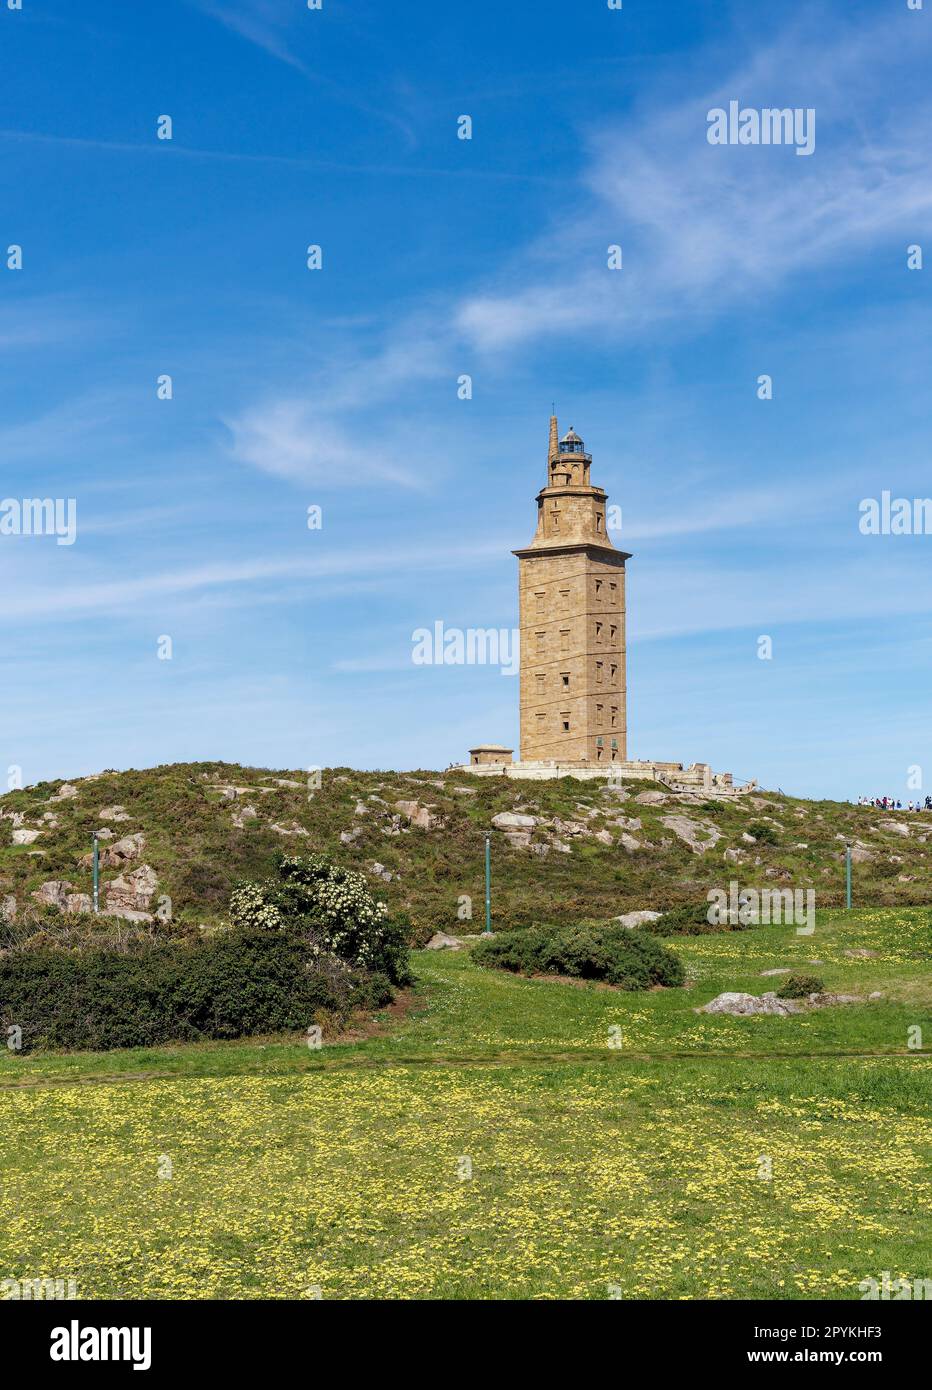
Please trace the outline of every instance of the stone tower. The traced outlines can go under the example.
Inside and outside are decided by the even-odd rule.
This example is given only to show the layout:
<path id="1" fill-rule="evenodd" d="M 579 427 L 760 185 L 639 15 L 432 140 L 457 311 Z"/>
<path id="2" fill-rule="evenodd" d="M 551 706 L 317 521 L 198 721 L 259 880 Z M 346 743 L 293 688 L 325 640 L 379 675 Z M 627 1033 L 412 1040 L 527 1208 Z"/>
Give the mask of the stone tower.
<path id="1" fill-rule="evenodd" d="M 573 428 L 559 441 L 556 416 L 551 416 L 547 483 L 537 495 L 537 532 L 529 547 L 512 552 L 519 558 L 520 684 L 520 761 L 556 760 L 596 766 L 626 761 L 625 562 L 630 556 L 614 547 L 606 532 L 606 492 L 590 483 L 591 458 Z"/>

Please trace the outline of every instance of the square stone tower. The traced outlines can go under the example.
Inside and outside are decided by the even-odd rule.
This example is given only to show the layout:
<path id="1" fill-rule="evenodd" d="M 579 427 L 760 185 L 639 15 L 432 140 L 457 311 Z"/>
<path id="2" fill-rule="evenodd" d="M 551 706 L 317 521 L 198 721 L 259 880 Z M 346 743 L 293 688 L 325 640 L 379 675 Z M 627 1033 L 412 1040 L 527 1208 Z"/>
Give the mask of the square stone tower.
<path id="1" fill-rule="evenodd" d="M 551 416 L 547 484 L 537 495 L 537 532 L 530 546 L 513 552 L 519 559 L 520 676 L 520 761 L 556 760 L 596 767 L 627 760 L 626 726 L 625 562 L 631 555 L 614 548 L 606 529 L 606 492 L 590 483 L 591 458 L 573 428 L 559 441 L 556 416 Z"/>

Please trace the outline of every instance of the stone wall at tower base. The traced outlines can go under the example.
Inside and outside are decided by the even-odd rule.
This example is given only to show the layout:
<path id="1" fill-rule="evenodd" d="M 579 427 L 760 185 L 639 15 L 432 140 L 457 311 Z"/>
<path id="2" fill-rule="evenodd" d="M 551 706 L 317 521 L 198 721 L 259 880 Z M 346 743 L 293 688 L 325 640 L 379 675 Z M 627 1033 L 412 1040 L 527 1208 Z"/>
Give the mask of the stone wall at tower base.
<path id="1" fill-rule="evenodd" d="M 524 761 L 502 766 L 464 764 L 452 769 L 481 777 L 492 776 L 531 780 L 546 780 L 569 776 L 582 780 L 594 780 L 619 783 L 630 780 L 644 780 L 653 781 L 674 792 L 702 794 L 711 797 L 736 797 L 758 789 L 756 779 L 736 786 L 730 772 L 714 773 L 709 764 L 695 763 L 686 766 L 677 762 L 639 761 L 617 762 L 607 766 L 593 766 L 583 762 Z"/>

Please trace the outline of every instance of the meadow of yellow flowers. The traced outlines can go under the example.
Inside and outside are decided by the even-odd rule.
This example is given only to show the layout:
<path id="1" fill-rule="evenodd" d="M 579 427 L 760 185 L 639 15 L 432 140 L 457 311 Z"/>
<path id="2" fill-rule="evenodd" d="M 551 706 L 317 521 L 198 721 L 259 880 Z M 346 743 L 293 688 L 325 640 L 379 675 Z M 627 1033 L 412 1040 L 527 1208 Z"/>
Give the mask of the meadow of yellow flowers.
<path id="1" fill-rule="evenodd" d="M 80 1058 L 8 1058 L 0 1071 L 0 1277 L 74 1277 L 79 1296 L 182 1299 L 451 1298 L 860 1298 L 859 1283 L 883 1270 L 909 1279 L 932 1276 L 932 1135 L 929 1124 L 932 1065 L 926 1050 L 907 1047 L 907 1029 L 928 1020 L 926 965 L 916 947 L 930 914 L 899 911 L 825 920 L 814 945 L 781 928 L 679 941 L 692 988 L 633 995 L 480 971 L 465 954 L 416 956 L 420 984 L 414 1012 L 373 1039 L 313 1051 L 294 1039 Z M 786 1019 L 717 1019 L 692 1010 L 719 987 L 744 988 L 770 961 L 816 956 L 832 984 L 885 993 L 883 1000 Z M 869 939 L 870 958 L 844 954 Z"/>

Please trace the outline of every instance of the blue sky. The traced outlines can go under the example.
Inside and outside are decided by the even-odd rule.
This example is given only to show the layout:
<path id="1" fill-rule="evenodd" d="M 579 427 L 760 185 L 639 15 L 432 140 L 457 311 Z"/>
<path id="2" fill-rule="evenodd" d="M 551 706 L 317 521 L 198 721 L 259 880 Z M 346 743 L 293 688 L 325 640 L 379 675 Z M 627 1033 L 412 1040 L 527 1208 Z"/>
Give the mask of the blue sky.
<path id="1" fill-rule="evenodd" d="M 443 767 L 480 739 L 517 744 L 517 681 L 494 668 L 413 666 L 411 632 L 425 625 L 512 628 L 516 622 L 516 548 L 532 537 L 551 400 L 593 452 L 593 476 L 622 508 L 629 567 L 629 755 L 697 760 L 801 794 L 907 793 L 907 768 L 923 765 L 930 790 L 931 536 L 863 536 L 858 525 L 862 498 L 930 495 L 930 275 L 906 269 L 910 244 L 932 253 L 931 92 L 932 4 L 913 12 L 903 0 L 811 4 L 563 3 L 450 5 L 333 0 L 310 12 L 297 0 L 163 0 L 157 5 L 30 0 L 12 12 L 0 6 L 0 246 L 22 245 L 23 269 L 0 269 L 0 455 L 3 497 L 75 497 L 78 540 L 0 535 L 4 641 L 0 767 L 21 766 L 25 780 L 212 757 L 273 766 Z M 730 101 L 816 110 L 816 150 L 708 144 L 706 113 Z M 624 269 L 606 269 L 608 245 L 623 246 Z M 306 269 L 308 244 L 323 247 L 323 270 Z M 172 375 L 173 399 L 157 400 L 159 374 Z M 773 376 L 773 400 L 758 400 L 759 375 Z M 473 139 L 456 139 L 460 115 L 472 116 Z M 473 377 L 473 399 L 457 399 L 460 375 Z M 773 660 L 758 660 L 759 636 L 773 638 Z M 174 138 L 156 139 L 157 118 L 168 114 Z M 308 506 L 324 509 L 321 529 L 306 528 Z M 157 659 L 160 636 L 172 637 L 172 660 Z"/>

